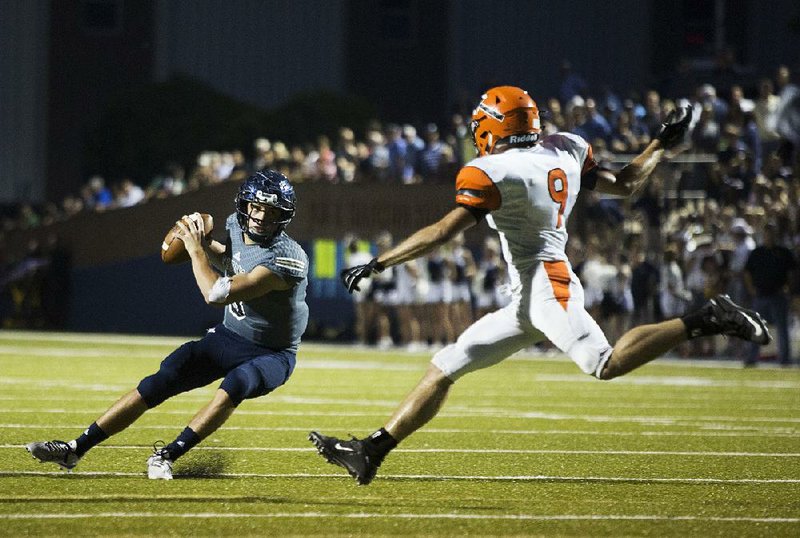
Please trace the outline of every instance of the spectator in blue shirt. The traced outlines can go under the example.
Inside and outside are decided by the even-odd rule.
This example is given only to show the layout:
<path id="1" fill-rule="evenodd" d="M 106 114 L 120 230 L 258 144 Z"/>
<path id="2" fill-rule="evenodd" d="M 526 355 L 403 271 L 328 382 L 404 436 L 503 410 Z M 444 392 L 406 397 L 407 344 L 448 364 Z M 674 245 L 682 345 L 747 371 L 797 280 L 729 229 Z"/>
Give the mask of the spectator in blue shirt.
<path id="1" fill-rule="evenodd" d="M 436 179 L 443 156 L 445 150 L 444 145 L 440 138 L 438 127 L 434 123 L 430 123 L 426 126 L 425 133 L 426 144 L 419 157 L 418 170 L 424 181 L 428 181 Z"/>
<path id="2" fill-rule="evenodd" d="M 418 182 L 418 177 L 415 171 L 418 171 L 421 154 L 425 148 L 425 142 L 417 135 L 417 131 L 415 127 L 409 124 L 405 124 L 402 129 L 403 133 L 403 138 L 406 143 L 406 161 L 403 174 L 403 183 L 406 184 Z"/>
<path id="3" fill-rule="evenodd" d="M 611 132 L 611 128 L 605 117 L 598 113 L 594 99 L 588 98 L 585 102 L 585 120 L 583 124 L 579 126 L 584 135 L 585 139 L 590 142 L 600 139 L 608 143 L 610 139 Z"/>
<path id="4" fill-rule="evenodd" d="M 407 143 L 402 136 L 402 132 L 399 126 L 395 124 L 389 124 L 386 128 L 386 134 L 387 146 L 389 157 L 389 180 L 393 183 L 402 183 L 406 165 Z"/>
<path id="5" fill-rule="evenodd" d="M 114 197 L 112 191 L 105 185 L 105 181 L 103 177 L 97 175 L 90 178 L 89 183 L 92 199 L 93 209 L 100 211 L 110 208 L 114 202 Z"/>

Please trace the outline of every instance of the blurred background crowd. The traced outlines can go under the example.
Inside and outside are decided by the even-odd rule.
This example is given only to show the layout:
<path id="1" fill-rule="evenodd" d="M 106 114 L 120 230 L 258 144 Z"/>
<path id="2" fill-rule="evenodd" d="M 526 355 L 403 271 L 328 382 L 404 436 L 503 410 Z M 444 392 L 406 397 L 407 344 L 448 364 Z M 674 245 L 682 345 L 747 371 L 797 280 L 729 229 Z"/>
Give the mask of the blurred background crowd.
<path id="1" fill-rule="evenodd" d="M 691 104 L 694 108 L 692 127 L 683 146 L 656 174 L 644 190 L 628 202 L 585 192 L 572 220 L 569 256 L 586 289 L 586 305 L 613 341 L 632 325 L 677 316 L 724 291 L 737 301 L 755 306 L 775 325 L 776 346 L 766 352 L 787 365 L 792 361 L 791 332 L 799 329 L 797 258 L 800 253 L 800 184 L 798 177 L 800 93 L 787 66 L 780 66 L 770 78 L 737 77 L 733 64 L 710 82 L 699 83 L 679 70 L 662 90 L 616 92 L 610 88 L 595 89 L 564 62 L 559 96 L 534 96 L 542 112 L 544 132 L 570 131 L 592 143 L 596 159 L 605 167 L 618 169 L 648 144 L 665 116 L 678 105 Z M 10 240 L 14 231 L 60 222 L 84 211 L 110 211 L 146 203 L 150 199 L 176 196 L 222 182 L 239 181 L 262 167 L 277 169 L 296 183 L 311 182 L 403 185 L 452 182 L 459 167 L 475 156 L 468 127 L 470 110 L 458 110 L 447 124 L 371 122 L 361 134 L 342 124 L 334 138 L 323 135 L 299 145 L 258 137 L 251 147 L 202 152 L 189 170 L 176 163 L 163 163 L 163 172 L 140 184 L 130 177 L 106 178 L 96 175 L 59 203 L 19 204 L 4 207 L 0 243 Z M 385 272 L 354 298 L 356 313 L 353 335 L 365 345 L 421 347 L 447 344 L 477 317 L 505 303 L 505 273 L 497 240 L 489 236 L 480 247 L 467 248 L 462 239 L 421 260 Z M 0 281 L 5 289 L 23 299 L 31 279 L 49 279 L 49 266 L 60 263 L 57 245 L 34 245 L 24 260 L 1 259 Z M 754 349 L 714 340 L 684 346 L 680 353 L 695 356 L 728 355 L 753 365 L 758 358 Z M 392 245 L 393 238 L 388 231 L 375 238 L 347 237 L 350 266 Z M 369 253 L 358 246 L 370 242 Z"/>

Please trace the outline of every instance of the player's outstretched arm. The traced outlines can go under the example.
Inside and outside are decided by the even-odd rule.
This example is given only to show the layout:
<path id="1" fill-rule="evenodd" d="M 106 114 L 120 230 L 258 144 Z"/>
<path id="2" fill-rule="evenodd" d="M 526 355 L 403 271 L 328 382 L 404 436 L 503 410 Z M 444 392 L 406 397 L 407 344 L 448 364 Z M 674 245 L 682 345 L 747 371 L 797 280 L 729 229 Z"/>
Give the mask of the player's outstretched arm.
<path id="1" fill-rule="evenodd" d="M 388 267 L 406 262 L 421 256 L 452 239 L 459 233 L 475 225 L 477 221 L 473 213 L 459 205 L 437 222 L 419 230 L 388 251 L 364 265 L 348 268 L 341 272 L 341 277 L 345 286 L 350 292 L 361 289 L 357 286 L 362 278 L 369 278 L 372 274 L 381 272 Z"/>
<path id="2" fill-rule="evenodd" d="M 396 265 L 415 259 L 450 241 L 461 232 L 473 226 L 477 223 L 475 215 L 461 205 L 452 210 L 440 220 L 419 230 L 388 251 L 378 257 L 379 263 L 385 267 Z"/>
<path id="3" fill-rule="evenodd" d="M 664 151 L 675 147 L 682 142 L 690 124 L 692 116 L 692 106 L 685 106 L 671 112 L 662 125 L 658 134 L 648 146 L 642 152 L 620 171 L 615 174 L 606 170 L 598 172 L 595 190 L 604 193 L 628 197 L 639 191 L 644 185 L 664 155 Z"/>
<path id="4" fill-rule="evenodd" d="M 665 150 L 659 140 L 655 139 L 645 148 L 646 149 L 616 174 L 608 170 L 597 171 L 597 181 L 595 191 L 626 197 L 630 197 L 641 189 L 662 158 Z"/>

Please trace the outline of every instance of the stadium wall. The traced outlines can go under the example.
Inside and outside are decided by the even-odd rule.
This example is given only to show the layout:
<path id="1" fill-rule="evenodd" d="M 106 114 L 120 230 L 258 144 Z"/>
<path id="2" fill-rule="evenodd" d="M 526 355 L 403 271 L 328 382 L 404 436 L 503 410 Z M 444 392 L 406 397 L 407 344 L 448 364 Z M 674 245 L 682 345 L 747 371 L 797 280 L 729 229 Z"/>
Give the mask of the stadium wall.
<path id="1" fill-rule="evenodd" d="M 83 212 L 65 221 L 35 229 L 16 231 L 11 248 L 21 252 L 32 239 L 44 244 L 55 242 L 54 238 L 71 253 L 75 268 L 102 266 L 158 253 L 164 235 L 180 216 L 196 211 L 210 213 L 215 219 L 215 227 L 222 231 L 227 216 L 232 213 L 239 182 L 227 182 L 170 198 L 153 200 L 134 207 L 101 212 Z M 395 234 L 409 233 L 443 216 L 453 206 L 454 188 L 450 185 L 412 185 L 368 184 L 333 185 L 320 183 L 306 184 L 296 184 L 298 212 L 287 230 L 295 240 L 306 241 L 321 238 L 343 238 L 349 234 L 358 234 L 361 238 L 370 239 L 383 230 L 388 230 Z M 488 228 L 483 225 L 468 235 L 468 240 L 479 241 Z"/>
<path id="2" fill-rule="evenodd" d="M 238 182 L 229 182 L 172 198 L 152 200 L 136 207 L 100 212 L 84 212 L 66 221 L 36 229 L 15 232 L 12 247 L 20 251 L 36 241 L 42 245 L 58 244 L 72 259 L 67 289 L 59 291 L 66 312 L 65 329 L 73 331 L 195 335 L 222 319 L 222 311 L 205 304 L 197 290 L 190 265 L 168 266 L 161 262 L 159 251 L 164 234 L 180 216 L 197 210 L 213 214 L 220 238 L 226 217 L 231 213 Z M 298 212 L 287 231 L 305 247 L 310 259 L 308 298 L 311 314 L 308 336 L 332 339 L 348 334 L 353 305 L 338 278 L 339 271 L 346 266 L 344 237 L 354 232 L 367 241 L 383 230 L 389 230 L 398 238 L 440 218 L 453 204 L 453 187 L 449 185 L 339 185 L 297 184 Z M 489 230 L 484 223 L 467 234 L 467 243 L 476 246 Z"/>
<path id="3" fill-rule="evenodd" d="M 165 335 L 199 335 L 222 320 L 223 309 L 207 305 L 198 291 L 190 264 L 168 266 L 162 263 L 158 254 L 146 256 L 100 266 L 76 268 L 70 272 L 70 290 L 63 290 L 67 310 L 65 330 L 83 332 Z M 336 339 L 350 336 L 353 314 L 352 301 L 338 279 L 338 271 L 345 266 L 343 241 L 320 240 L 301 242 L 311 258 L 307 296 L 310 312 L 309 326 L 306 332 L 306 338 Z"/>

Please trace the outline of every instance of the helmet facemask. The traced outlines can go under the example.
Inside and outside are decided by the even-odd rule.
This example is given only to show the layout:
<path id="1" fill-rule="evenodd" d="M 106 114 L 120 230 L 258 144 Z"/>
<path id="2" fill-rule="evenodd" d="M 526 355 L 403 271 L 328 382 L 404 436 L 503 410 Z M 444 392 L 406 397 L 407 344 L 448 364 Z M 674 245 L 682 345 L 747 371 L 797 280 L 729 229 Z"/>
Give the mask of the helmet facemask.
<path id="1" fill-rule="evenodd" d="M 266 244 L 279 234 L 292 219 L 296 210 L 294 191 L 286 176 L 273 171 L 258 172 L 245 181 L 235 199 L 237 216 L 237 221 L 242 231 L 253 241 L 260 244 Z M 253 211 L 258 209 L 260 205 L 265 209 L 262 219 L 252 216 Z M 251 229 L 254 224 L 263 231 L 256 231 Z"/>

